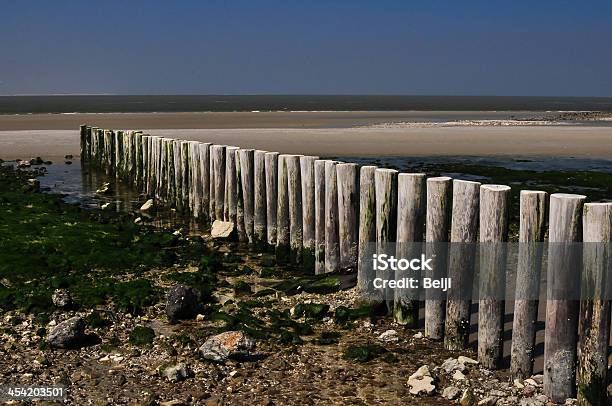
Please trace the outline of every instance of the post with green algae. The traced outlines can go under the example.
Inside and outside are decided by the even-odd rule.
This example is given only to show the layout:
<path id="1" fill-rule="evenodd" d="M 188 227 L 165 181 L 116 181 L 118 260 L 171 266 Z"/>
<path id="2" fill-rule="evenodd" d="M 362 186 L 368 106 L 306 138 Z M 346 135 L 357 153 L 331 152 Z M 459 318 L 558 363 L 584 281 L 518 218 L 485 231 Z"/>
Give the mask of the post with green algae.
<path id="1" fill-rule="evenodd" d="M 235 224 L 241 238 L 243 233 L 242 227 L 242 223 L 237 223 L 238 190 L 240 182 L 237 178 L 237 158 L 236 153 L 240 148 L 233 146 L 227 146 L 225 150 L 225 188 L 224 213 L 223 220 L 231 222 Z"/>
<path id="2" fill-rule="evenodd" d="M 262 245 L 267 241 L 266 216 L 266 182 L 265 161 L 266 151 L 258 150 L 254 150 L 254 209 L 253 232 L 255 244 Z"/>
<path id="3" fill-rule="evenodd" d="M 503 353 L 503 340 L 505 281 L 506 248 L 503 244 L 508 241 L 508 233 L 509 221 L 508 217 L 509 205 L 510 187 L 503 185 L 482 185 L 480 189 L 480 214 L 479 218 L 480 226 L 480 279 L 478 320 L 478 360 L 484 368 L 491 369 L 500 369 Z"/>
<path id="4" fill-rule="evenodd" d="M 359 210 L 358 260 L 357 290 L 364 301 L 366 302 L 379 300 L 371 285 L 374 277 L 369 267 L 365 265 L 371 261 L 373 253 L 373 246 L 376 241 L 376 197 L 375 180 L 376 166 L 363 166 L 360 168 L 359 189 L 360 193 Z"/>
<path id="5" fill-rule="evenodd" d="M 446 315 L 444 343 L 446 350 L 461 350 L 467 348 L 469 336 L 470 314 L 471 296 L 475 258 L 475 244 L 478 238 L 479 218 L 479 207 L 480 183 L 462 180 L 453 180 L 453 195 L 451 229 L 451 243 L 449 257 L 448 277 L 452 279 L 452 287 L 448 292 Z"/>
<path id="6" fill-rule="evenodd" d="M 188 144 L 189 166 L 189 197 L 188 195 L 189 203 L 189 209 L 194 219 L 199 219 L 200 215 L 202 198 L 202 187 L 200 167 L 200 155 L 199 142 L 195 141 L 189 141 Z"/>
<path id="7" fill-rule="evenodd" d="M 420 248 L 413 243 L 422 242 L 424 235 L 424 227 L 426 219 L 426 178 L 424 173 L 399 173 L 398 178 L 397 229 L 397 239 L 396 258 L 410 258 L 420 256 Z M 419 302 L 418 297 L 418 289 L 404 288 L 406 289 L 396 289 L 394 293 L 394 321 L 401 325 L 405 325 L 409 328 L 416 328 L 418 323 Z M 397 270 L 395 276 L 396 280 L 409 277 L 414 277 L 416 271 L 405 271 Z"/>
<path id="8" fill-rule="evenodd" d="M 237 152 L 237 160 L 239 160 L 240 176 L 238 180 L 240 185 L 240 196 L 242 197 L 243 221 L 246 240 L 250 243 L 254 242 L 253 234 L 254 220 L 254 150 L 250 149 L 239 149 Z"/>
<path id="9" fill-rule="evenodd" d="M 289 260 L 289 245 L 290 241 L 289 230 L 288 178 L 286 161 L 287 155 L 282 154 L 278 156 L 277 197 L 277 231 L 276 254 L 277 263 L 287 263 Z"/>
<path id="10" fill-rule="evenodd" d="M 587 196 L 571 194 L 552 194 L 550 198 L 547 285 L 547 304 L 545 324 L 544 353 L 544 394 L 551 398 L 554 403 L 562 403 L 568 398 L 574 397 L 576 392 L 575 383 L 576 373 L 575 372 L 578 331 L 579 301 L 568 297 L 570 291 L 580 283 L 577 272 L 572 271 L 581 267 L 579 254 L 572 244 L 582 240 L 582 209 Z"/>
<path id="11" fill-rule="evenodd" d="M 210 165 L 210 149 L 211 143 L 198 143 L 199 153 L 200 179 L 202 194 L 201 207 L 200 205 L 201 215 L 201 222 L 205 224 L 210 222 L 210 202 L 211 198 L 210 191 L 211 178 Z"/>
<path id="12" fill-rule="evenodd" d="M 289 222 L 290 236 L 290 259 L 292 263 L 297 264 L 302 263 L 303 235 L 303 217 L 301 184 L 300 155 L 288 155 L 286 158 L 288 185 Z"/>
<path id="13" fill-rule="evenodd" d="M 359 209 L 359 165 L 352 163 L 341 163 L 336 166 L 337 178 L 338 200 L 338 219 L 339 241 L 339 264 L 341 270 L 348 271 L 353 271 L 357 270 L 358 253 L 358 231 Z"/>
<path id="14" fill-rule="evenodd" d="M 376 169 L 375 176 L 376 202 L 376 252 L 380 254 L 384 254 L 394 255 L 390 248 L 390 243 L 396 242 L 397 222 L 397 199 L 398 171 L 391 169 Z M 381 290 L 378 294 L 381 298 L 387 302 L 388 309 L 392 309 L 392 291 Z M 392 275 L 385 271 L 377 271 L 376 276 L 385 279 L 391 279 Z"/>
<path id="15" fill-rule="evenodd" d="M 270 246 L 276 246 L 277 240 L 277 207 L 278 187 L 277 183 L 278 169 L 278 152 L 265 152 L 265 167 L 266 189 L 266 215 L 267 237 L 267 241 Z"/>
<path id="16" fill-rule="evenodd" d="M 318 157 L 312 156 L 300 156 L 300 163 L 301 192 L 302 208 L 302 261 L 304 269 L 310 270 L 314 270 L 315 264 L 314 256 L 315 248 L 315 205 L 314 164 Z"/>
<path id="17" fill-rule="evenodd" d="M 212 170 L 213 177 L 212 181 L 214 186 L 212 189 L 214 194 L 213 198 L 214 200 L 213 206 L 214 214 L 213 220 L 223 220 L 225 191 L 225 153 L 226 145 L 213 145 L 211 148 Z"/>
<path id="18" fill-rule="evenodd" d="M 315 274 L 321 274 L 325 272 L 325 167 L 328 160 L 315 160 L 314 167 L 314 196 L 315 233 L 315 249 L 314 253 L 315 259 Z"/>
<path id="19" fill-rule="evenodd" d="M 338 201 L 337 172 L 336 167 L 339 163 L 335 161 L 326 161 L 325 164 L 325 273 L 336 272 L 340 269 L 339 239 L 338 220 Z"/>

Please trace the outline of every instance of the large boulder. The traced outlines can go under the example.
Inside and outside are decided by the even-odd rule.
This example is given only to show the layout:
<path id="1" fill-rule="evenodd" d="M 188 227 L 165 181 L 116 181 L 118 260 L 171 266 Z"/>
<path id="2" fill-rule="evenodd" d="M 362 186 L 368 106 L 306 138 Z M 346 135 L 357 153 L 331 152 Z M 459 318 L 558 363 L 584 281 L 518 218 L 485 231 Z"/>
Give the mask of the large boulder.
<path id="1" fill-rule="evenodd" d="M 246 356 L 255 348 L 255 341 L 244 333 L 239 331 L 229 331 L 208 338 L 204 344 L 199 349 L 200 354 L 203 358 L 218 362 L 222 362 L 231 357 Z"/>
<path id="2" fill-rule="evenodd" d="M 50 346 L 56 348 L 64 348 L 64 349 L 80 347 L 86 341 L 85 328 L 85 323 L 83 319 L 79 317 L 73 317 L 56 325 L 48 334 L 47 341 Z"/>
<path id="3" fill-rule="evenodd" d="M 166 313 L 171 323 L 174 323 L 180 320 L 193 318 L 197 315 L 200 308 L 200 292 L 194 288 L 183 285 L 176 285 L 170 289 L 167 295 L 166 308 Z"/>

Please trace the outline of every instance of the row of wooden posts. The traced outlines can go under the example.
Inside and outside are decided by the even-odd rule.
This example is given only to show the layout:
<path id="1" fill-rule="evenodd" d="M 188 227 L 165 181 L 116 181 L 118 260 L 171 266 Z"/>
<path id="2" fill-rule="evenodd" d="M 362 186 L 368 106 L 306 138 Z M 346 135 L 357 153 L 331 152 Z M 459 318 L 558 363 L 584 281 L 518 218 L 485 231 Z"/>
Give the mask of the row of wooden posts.
<path id="1" fill-rule="evenodd" d="M 83 161 L 131 184 L 140 191 L 203 222 L 219 220 L 234 222 L 239 240 L 258 245 L 275 247 L 278 260 L 301 264 L 317 272 L 358 271 L 358 290 L 369 283 L 361 271 L 361 265 L 368 261 L 366 247 L 369 243 L 416 242 L 486 243 L 508 241 L 509 187 L 441 177 L 428 178 L 422 173 L 399 173 L 395 170 L 322 159 L 312 156 L 293 155 L 148 135 L 138 131 L 117 131 L 81 126 L 81 155 Z M 610 306 L 607 300 L 555 300 L 546 300 L 544 371 L 544 392 L 556 402 L 577 394 L 581 404 L 596 404 L 605 397 L 610 319 Z M 611 241 L 612 203 L 585 203 L 586 196 L 522 190 L 520 197 L 520 242 L 542 242 L 545 238 L 548 221 L 548 242 Z M 425 337 L 443 341 L 448 350 L 461 350 L 468 346 L 471 300 L 455 300 L 425 299 Z M 514 307 L 511 359 L 511 371 L 514 377 L 527 379 L 533 372 L 533 368 L 538 302 L 517 297 Z M 484 299 L 478 301 L 478 360 L 485 368 L 500 369 L 503 351 L 504 300 Z M 541 259 L 534 250 L 521 253 L 517 271 L 516 289 L 537 290 L 539 281 L 533 277 Z M 396 322 L 417 328 L 419 303 L 396 299 L 393 312 Z M 448 277 L 460 280 L 463 271 L 473 265 L 471 255 L 451 253 L 448 257 Z M 552 258 L 547 265 L 552 272 L 563 258 Z"/>

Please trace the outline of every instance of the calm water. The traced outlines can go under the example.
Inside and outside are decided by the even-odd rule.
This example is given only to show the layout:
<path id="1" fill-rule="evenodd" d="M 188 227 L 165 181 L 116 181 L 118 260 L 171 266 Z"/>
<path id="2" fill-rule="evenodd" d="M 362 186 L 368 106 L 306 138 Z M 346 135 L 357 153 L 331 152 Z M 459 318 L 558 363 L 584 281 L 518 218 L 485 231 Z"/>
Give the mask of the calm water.
<path id="1" fill-rule="evenodd" d="M 121 112 L 183 112 L 206 111 L 380 111 L 407 111 L 411 110 L 436 111 L 612 111 L 612 97 L 521 97 L 499 96 L 402 96 L 290 95 L 192 95 L 174 96 L 170 95 L 158 96 L 0 96 L 0 114 L 57 113 L 89 112 L 96 113 Z"/>

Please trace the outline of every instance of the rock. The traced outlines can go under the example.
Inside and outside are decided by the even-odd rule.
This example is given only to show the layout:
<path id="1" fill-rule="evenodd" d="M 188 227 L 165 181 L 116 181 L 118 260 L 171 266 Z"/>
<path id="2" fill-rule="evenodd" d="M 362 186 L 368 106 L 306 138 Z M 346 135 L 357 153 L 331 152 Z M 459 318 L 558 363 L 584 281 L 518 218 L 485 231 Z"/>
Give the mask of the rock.
<path id="1" fill-rule="evenodd" d="M 186 406 L 187 404 L 182 401 L 178 400 L 169 400 L 171 401 L 167 401 L 159 403 L 160 406 Z"/>
<path id="2" fill-rule="evenodd" d="M 153 199 L 149 199 L 141 206 L 139 210 L 145 212 L 143 211 L 148 211 L 153 208 L 154 204 L 154 203 Z"/>
<path id="3" fill-rule="evenodd" d="M 446 373 L 450 374 L 457 370 L 461 372 L 466 372 L 467 370 L 466 366 L 462 363 L 458 362 L 458 360 L 453 358 L 447 358 L 449 359 L 445 360 L 441 367 Z"/>
<path id="4" fill-rule="evenodd" d="M 73 159 L 73 155 L 71 154 L 66 154 L 64 158 L 68 160 L 69 160 Z"/>
<path id="5" fill-rule="evenodd" d="M 418 339 L 422 339 L 424 336 L 422 332 L 419 332 L 415 334 L 414 333 L 413 338 Z"/>
<path id="6" fill-rule="evenodd" d="M 490 396 L 481 400 L 476 404 L 479 406 L 495 406 L 497 402 L 497 398 Z"/>
<path id="7" fill-rule="evenodd" d="M 134 224 L 141 224 L 143 221 L 141 217 L 139 217 L 134 220 Z"/>
<path id="8" fill-rule="evenodd" d="M 101 207 L 102 210 L 111 210 L 113 208 L 113 204 L 112 202 L 109 202 L 102 204 Z"/>
<path id="9" fill-rule="evenodd" d="M 546 405 L 547 400 L 546 396 L 540 395 L 543 396 L 543 400 L 541 397 L 531 398 L 524 398 L 520 400 L 519 405 L 520 406 L 542 406 Z"/>
<path id="10" fill-rule="evenodd" d="M 68 160 L 67 159 L 64 163 L 67 165 L 71 165 L 72 163 L 72 161 Z"/>
<path id="11" fill-rule="evenodd" d="M 465 380 L 466 378 L 465 374 L 462 372 L 456 369 L 452 376 L 452 379 L 457 380 Z"/>
<path id="12" fill-rule="evenodd" d="M 231 357 L 242 356 L 248 355 L 255 347 L 255 341 L 251 338 L 242 332 L 236 331 L 229 331 L 208 338 L 204 344 L 198 349 L 203 358 L 219 362 L 222 362 Z"/>
<path id="13" fill-rule="evenodd" d="M 18 168 L 26 168 L 31 166 L 31 165 L 30 161 L 22 160 L 18 160 L 17 164 Z"/>
<path id="14" fill-rule="evenodd" d="M 514 379 L 513 383 L 516 388 L 521 389 L 525 387 L 525 385 L 518 379 Z"/>
<path id="15" fill-rule="evenodd" d="M 457 359 L 458 362 L 465 365 L 476 365 L 479 363 L 478 361 L 468 357 L 464 356 L 459 356 Z"/>
<path id="16" fill-rule="evenodd" d="M 162 371 L 162 376 L 170 381 L 175 382 L 181 381 L 191 376 L 192 376 L 192 372 L 190 368 L 184 363 L 180 363 L 166 368 Z"/>
<path id="17" fill-rule="evenodd" d="M 534 379 L 530 378 L 523 380 L 523 383 L 531 386 L 538 387 L 539 385 Z"/>
<path id="18" fill-rule="evenodd" d="M 112 194 L 113 191 L 111 186 L 110 183 L 106 182 L 105 182 L 96 190 L 96 194 L 101 194 L 105 195 Z"/>
<path id="19" fill-rule="evenodd" d="M 537 389 L 533 386 L 527 385 L 522 390 L 522 395 L 525 397 L 531 397 L 535 394 L 536 390 Z"/>
<path id="20" fill-rule="evenodd" d="M 56 289 L 52 295 L 52 302 L 56 307 L 66 309 L 71 307 L 73 303 L 70 293 L 67 289 Z"/>
<path id="21" fill-rule="evenodd" d="M 227 239 L 231 237 L 234 233 L 235 227 L 233 222 L 228 222 L 217 220 L 215 220 L 212 225 L 211 232 L 211 237 L 219 239 Z"/>
<path id="22" fill-rule="evenodd" d="M 38 179 L 34 179 L 34 178 L 32 179 L 27 179 L 27 182 L 30 187 L 32 191 L 37 192 L 41 191 L 40 190 L 40 182 Z"/>
<path id="23" fill-rule="evenodd" d="M 84 332 L 85 328 L 85 323 L 83 319 L 79 317 L 73 317 L 56 325 L 50 332 L 47 338 L 47 342 L 51 347 L 60 348 L 74 348 L 80 346 L 85 341 L 86 337 Z"/>
<path id="24" fill-rule="evenodd" d="M 31 165 L 42 165 L 44 162 L 42 158 L 40 157 L 35 157 L 37 158 L 33 158 L 29 161 Z"/>
<path id="25" fill-rule="evenodd" d="M 472 389 L 469 388 L 465 390 L 459 400 L 459 404 L 462 406 L 472 406 L 477 405 L 477 399 L 472 390 Z"/>
<path id="26" fill-rule="evenodd" d="M 538 385 L 542 385 L 543 383 L 543 375 L 541 374 L 537 374 L 532 376 L 531 376 L 530 380 L 531 379 L 537 383 Z"/>
<path id="27" fill-rule="evenodd" d="M 420 394 L 428 395 L 432 393 L 435 389 L 435 385 L 433 385 L 433 378 L 430 373 L 429 369 L 427 365 L 423 365 L 414 373 L 410 376 L 408 380 L 409 392 L 414 395 L 422 395 Z"/>
<path id="28" fill-rule="evenodd" d="M 180 320 L 193 318 L 197 315 L 200 308 L 200 295 L 199 291 L 191 287 L 183 285 L 176 285 L 170 289 L 167 295 L 166 306 L 166 314 L 171 323 L 174 323 Z"/>
<path id="29" fill-rule="evenodd" d="M 381 334 L 378 338 L 380 340 L 384 342 L 397 342 L 399 339 L 397 335 L 397 331 L 390 329 L 392 330 L 387 330 Z"/>
<path id="30" fill-rule="evenodd" d="M 203 321 L 205 320 L 205 316 L 202 314 L 197 314 L 196 317 L 196 321 Z"/>
<path id="31" fill-rule="evenodd" d="M 449 386 L 444 389 L 441 396 L 449 400 L 453 400 L 457 398 L 458 398 L 461 393 L 460 389 L 454 386 Z"/>

